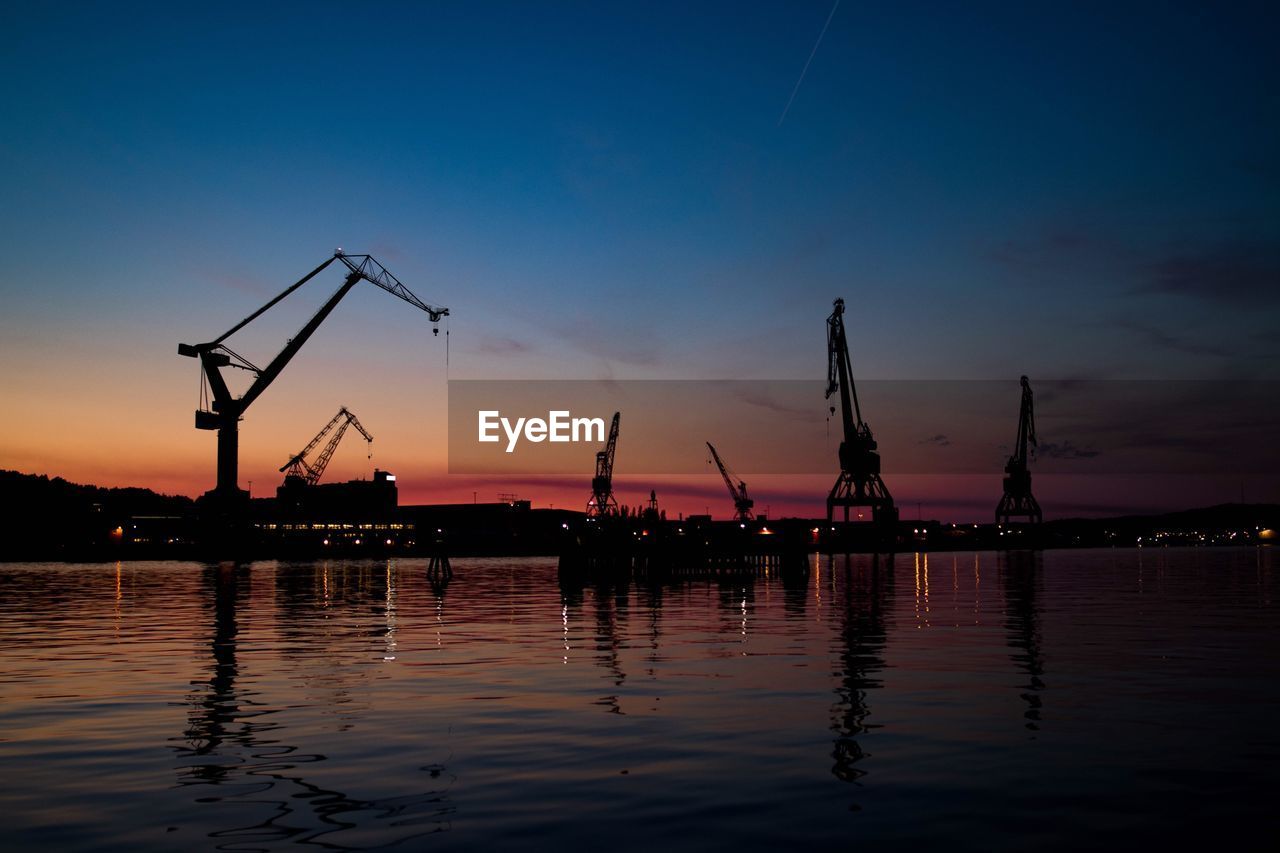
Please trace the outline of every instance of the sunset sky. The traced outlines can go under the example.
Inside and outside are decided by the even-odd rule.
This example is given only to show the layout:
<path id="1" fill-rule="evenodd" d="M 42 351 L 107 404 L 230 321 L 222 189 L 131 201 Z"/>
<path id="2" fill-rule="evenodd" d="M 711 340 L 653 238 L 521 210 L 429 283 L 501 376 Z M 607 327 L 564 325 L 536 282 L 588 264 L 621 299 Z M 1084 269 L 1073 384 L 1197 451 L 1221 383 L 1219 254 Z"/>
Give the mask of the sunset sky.
<path id="1" fill-rule="evenodd" d="M 199 365 L 176 354 L 177 344 L 211 340 L 341 247 L 374 255 L 423 299 L 453 311 L 436 339 L 425 315 L 368 284 L 356 288 L 246 416 L 241 429 L 241 485 L 269 495 L 281 465 L 345 404 L 375 436 L 373 461 L 350 433 L 325 480 L 367 476 L 375 464 L 399 474 L 402 503 L 491 499 L 500 491 L 575 509 L 587 500 L 595 449 L 584 449 L 580 482 L 447 476 L 446 386 L 449 379 L 823 379 L 826 368 L 824 320 L 842 295 L 858 378 L 1009 380 L 1008 429 L 990 439 L 996 449 L 1013 439 L 1018 375 L 1038 380 L 1275 379 L 1280 345 L 1280 15 L 1275 4 L 866 4 L 764 3 L 606 3 L 20 4 L 8 9 L 0 63 L 0 228 L 6 249 L 0 280 L 0 468 L 195 495 L 214 485 L 214 433 L 194 430 Z M 1036 490 L 1048 516 L 1204 505 L 1230 500 L 1280 500 L 1275 473 L 1163 477 L 1041 477 Z M 887 482 L 908 515 L 983 520 L 999 498 L 999 467 L 988 476 L 907 476 Z M 638 504 L 656 486 L 670 512 L 731 511 L 718 478 L 627 476 L 626 446 L 646 438 L 624 432 L 617 465 L 620 501 Z M 258 364 L 268 361 L 342 279 L 332 270 L 228 343 Z M 753 478 L 756 503 L 777 513 L 818 513 L 837 468 L 827 476 Z M 867 411 L 871 425 L 903 418 Z"/>

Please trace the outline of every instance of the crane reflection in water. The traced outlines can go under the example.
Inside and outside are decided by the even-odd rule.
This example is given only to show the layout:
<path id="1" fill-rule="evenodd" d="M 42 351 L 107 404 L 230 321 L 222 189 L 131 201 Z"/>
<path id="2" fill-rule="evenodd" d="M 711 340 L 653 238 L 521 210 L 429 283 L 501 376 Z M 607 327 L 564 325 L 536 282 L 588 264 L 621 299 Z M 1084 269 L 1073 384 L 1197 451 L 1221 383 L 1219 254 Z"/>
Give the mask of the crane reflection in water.
<path id="1" fill-rule="evenodd" d="M 1019 685 L 1021 699 L 1025 702 L 1025 728 L 1033 733 L 1039 731 L 1042 719 L 1045 664 L 1042 650 L 1041 613 L 1038 602 L 1043 597 L 1043 553 L 1039 551 L 1008 551 L 999 554 L 998 566 L 1003 585 L 1005 604 L 1005 626 L 1012 659 L 1026 678 L 1026 682 Z"/>
<path id="2" fill-rule="evenodd" d="M 595 649 L 598 655 L 598 664 L 607 671 L 606 679 L 611 683 L 613 690 L 596 700 L 596 704 L 605 707 L 609 713 L 624 714 L 620 699 L 627 677 L 622 665 L 621 650 L 625 645 L 625 632 L 629 617 L 629 583 L 600 583 L 595 590 Z"/>
<path id="3" fill-rule="evenodd" d="M 837 699 L 831 710 L 831 728 L 834 733 L 832 773 L 840 780 L 856 784 L 868 772 L 861 764 L 870 756 L 862 744 L 863 736 L 879 726 L 869 721 L 869 692 L 882 686 L 878 675 L 885 667 L 886 628 L 885 617 L 893 590 L 893 572 L 892 557 L 840 555 L 832 557 L 829 569 L 833 581 L 838 571 L 843 575 L 843 589 L 836 601 L 840 620 L 836 647 L 838 683 L 835 690 Z"/>
<path id="4" fill-rule="evenodd" d="M 359 798 L 309 780 L 305 767 L 326 761 L 326 756 L 291 743 L 287 706 L 283 708 L 247 685 L 240 654 L 240 607 L 249 600 L 251 568 L 234 562 L 205 566 L 201 580 L 203 596 L 212 624 L 210 639 L 211 670 L 206 680 L 192 682 L 185 732 L 176 741 L 178 786 L 195 788 L 196 802 L 225 809 L 216 819 L 226 827 L 209 833 L 219 846 L 261 846 L 281 842 L 310 843 L 333 849 L 347 849 L 344 833 L 359 834 L 361 847 L 371 836 L 389 844 L 448 829 L 455 808 L 449 795 L 446 768 L 435 763 L 419 768 L 427 775 L 422 792 L 404 796 Z M 377 590 L 370 582 L 378 573 L 363 567 L 349 571 L 324 565 L 307 586 L 304 573 L 276 572 L 288 645 L 306 650 L 313 629 L 295 618 L 305 611 L 308 598 L 313 609 L 334 606 L 364 606 Z M 351 661 L 322 661 L 330 672 L 356 670 Z M 393 627 L 389 624 L 372 632 L 383 644 Z M 331 689 L 349 695 L 351 686 L 333 685 Z M 390 606 L 394 587 L 382 587 Z M 348 601 L 336 596 L 340 589 L 350 596 Z M 369 637 L 353 638 L 363 646 Z"/>

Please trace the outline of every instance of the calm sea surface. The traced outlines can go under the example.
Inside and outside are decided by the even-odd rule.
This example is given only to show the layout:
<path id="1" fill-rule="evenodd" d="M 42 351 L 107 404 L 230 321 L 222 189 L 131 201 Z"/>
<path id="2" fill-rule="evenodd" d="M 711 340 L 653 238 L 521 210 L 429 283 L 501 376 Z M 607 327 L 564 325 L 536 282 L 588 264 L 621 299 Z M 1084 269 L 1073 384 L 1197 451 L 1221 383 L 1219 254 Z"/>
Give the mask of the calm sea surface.
<path id="1" fill-rule="evenodd" d="M 562 585 L 553 559 L 458 560 L 448 586 L 432 585 L 423 562 L 0 564 L 0 845 L 9 849 L 272 850 L 302 844 L 328 848 L 650 850 L 943 847 L 949 851 L 1150 845 L 1205 840 L 1271 849 L 1280 837 L 1280 618 L 1273 550 L 1169 549 L 998 554 L 986 552 L 813 559 L 807 578 L 709 578 L 672 584 Z"/>

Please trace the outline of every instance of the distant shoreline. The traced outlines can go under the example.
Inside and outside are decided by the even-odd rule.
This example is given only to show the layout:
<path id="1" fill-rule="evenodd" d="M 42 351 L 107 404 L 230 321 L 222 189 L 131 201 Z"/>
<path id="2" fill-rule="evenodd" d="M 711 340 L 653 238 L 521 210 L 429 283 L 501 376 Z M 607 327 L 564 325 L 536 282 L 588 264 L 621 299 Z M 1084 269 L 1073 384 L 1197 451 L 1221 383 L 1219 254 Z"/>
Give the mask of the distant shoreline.
<path id="1" fill-rule="evenodd" d="M 559 556 L 579 552 L 587 535 L 594 553 L 677 559 L 706 556 L 706 550 L 691 547 L 700 536 L 718 553 L 890 553 L 1115 547 L 1271 545 L 1280 526 L 1280 504 L 1225 504 L 1162 514 L 1048 520 L 1037 527 L 947 523 L 932 519 L 902 519 L 891 528 L 833 525 L 820 518 L 752 519 L 750 526 L 700 515 L 671 521 L 656 512 L 621 516 L 603 540 L 579 511 L 532 508 L 528 501 L 390 507 L 380 511 L 354 512 L 342 508 L 285 514 L 265 501 L 244 520 L 232 547 L 223 531 L 203 524 L 195 501 L 139 489 L 110 489 L 76 484 L 60 479 L 0 470 L 0 497 L 9 510 L 0 521 L 0 562 L 109 562 L 119 560 L 276 560 L 425 558 L 437 553 L 455 557 Z"/>

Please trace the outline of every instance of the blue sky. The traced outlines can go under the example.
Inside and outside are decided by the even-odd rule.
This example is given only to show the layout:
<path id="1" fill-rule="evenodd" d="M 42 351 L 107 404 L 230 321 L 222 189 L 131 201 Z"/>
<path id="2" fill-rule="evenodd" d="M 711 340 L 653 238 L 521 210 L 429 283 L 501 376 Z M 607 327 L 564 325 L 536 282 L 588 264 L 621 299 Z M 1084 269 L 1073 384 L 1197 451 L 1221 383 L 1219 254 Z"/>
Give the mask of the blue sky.
<path id="1" fill-rule="evenodd" d="M 0 226 L 7 252 L 1 281 L 4 395 L 24 416 L 3 426 L 0 464 L 38 463 L 45 435 L 91 447 L 107 438 L 52 429 L 70 401 L 114 422 L 131 421 L 108 441 L 155 441 L 189 416 L 190 363 L 172 354 L 177 341 L 213 336 L 341 246 L 373 253 L 423 298 L 451 307 L 449 377 L 813 378 L 825 371 L 823 321 L 835 295 L 847 299 L 856 372 L 869 378 L 1189 378 L 1275 375 L 1280 278 L 1280 29 L 1274 4 L 865 4 L 841 2 L 783 122 L 778 121 L 832 5 L 824 3 L 604 3 L 140 4 L 28 5 L 11 9 L 0 57 Z M 443 423 L 443 349 L 401 305 L 376 292 L 348 300 L 273 392 L 280 431 L 308 434 L 347 398 L 374 384 L 394 389 L 417 425 Z M 401 431 L 402 451 L 437 428 Z M 80 457 L 69 451 L 48 458 L 74 472 Z M 192 435 L 167 448 L 180 455 L 208 436 Z M 284 331 L 299 326 L 306 312 L 281 319 Z M 279 345 L 264 329 L 260 355 Z"/>

